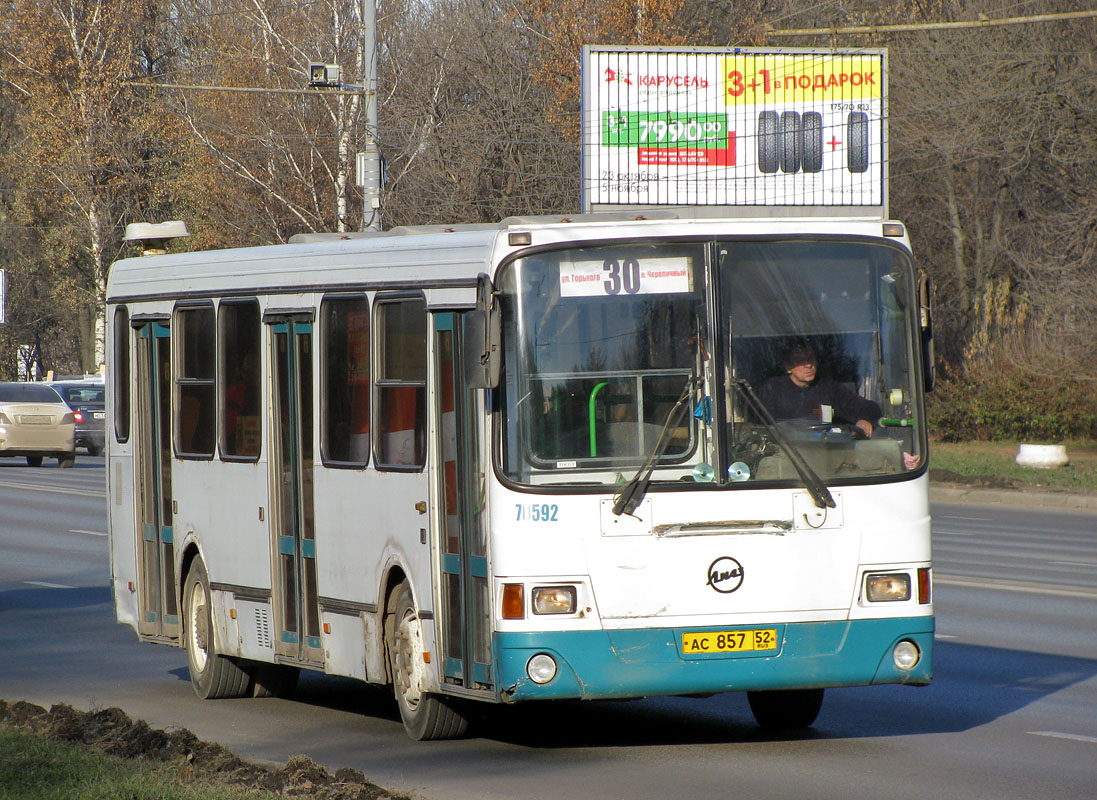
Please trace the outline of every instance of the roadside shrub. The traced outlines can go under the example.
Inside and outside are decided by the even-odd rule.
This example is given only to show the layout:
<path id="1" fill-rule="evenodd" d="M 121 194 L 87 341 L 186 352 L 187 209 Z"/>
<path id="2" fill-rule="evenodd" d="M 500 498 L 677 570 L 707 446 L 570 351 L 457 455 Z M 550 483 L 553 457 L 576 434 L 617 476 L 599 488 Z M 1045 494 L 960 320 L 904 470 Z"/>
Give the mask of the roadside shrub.
<path id="1" fill-rule="evenodd" d="M 937 440 L 949 442 L 1014 440 L 1056 442 L 1071 439 L 1097 439 L 1097 387 L 1092 382 L 1068 378 L 1036 376 L 1025 373 L 1013 366 L 1000 363 L 975 368 L 962 375 L 956 373 L 940 375 L 927 401 L 930 436 Z"/>

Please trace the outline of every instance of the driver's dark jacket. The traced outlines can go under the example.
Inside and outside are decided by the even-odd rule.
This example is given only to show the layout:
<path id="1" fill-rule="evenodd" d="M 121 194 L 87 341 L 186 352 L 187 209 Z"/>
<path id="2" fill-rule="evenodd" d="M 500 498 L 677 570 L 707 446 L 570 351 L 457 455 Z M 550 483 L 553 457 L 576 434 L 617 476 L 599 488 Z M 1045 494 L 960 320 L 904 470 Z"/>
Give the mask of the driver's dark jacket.
<path id="1" fill-rule="evenodd" d="M 830 405 L 833 411 L 833 420 L 853 424 L 863 419 L 876 426 L 882 414 L 879 404 L 862 397 L 842 384 L 826 378 L 819 377 L 806 387 L 798 387 L 788 374 L 773 377 L 764 383 L 758 393 L 760 399 L 776 420 L 809 420 L 817 423 L 821 421 L 820 405 Z"/>

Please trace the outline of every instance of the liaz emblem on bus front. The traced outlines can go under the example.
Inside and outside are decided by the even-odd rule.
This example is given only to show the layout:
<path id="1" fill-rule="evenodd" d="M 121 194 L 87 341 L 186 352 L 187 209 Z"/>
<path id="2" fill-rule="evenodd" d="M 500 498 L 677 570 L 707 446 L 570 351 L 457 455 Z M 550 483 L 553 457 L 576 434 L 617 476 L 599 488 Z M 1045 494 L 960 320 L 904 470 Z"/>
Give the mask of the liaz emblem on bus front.
<path id="1" fill-rule="evenodd" d="M 735 558 L 724 556 L 712 562 L 707 571 L 707 585 L 711 586 L 717 592 L 728 594 L 736 591 L 742 584 L 744 573 L 743 567 Z"/>

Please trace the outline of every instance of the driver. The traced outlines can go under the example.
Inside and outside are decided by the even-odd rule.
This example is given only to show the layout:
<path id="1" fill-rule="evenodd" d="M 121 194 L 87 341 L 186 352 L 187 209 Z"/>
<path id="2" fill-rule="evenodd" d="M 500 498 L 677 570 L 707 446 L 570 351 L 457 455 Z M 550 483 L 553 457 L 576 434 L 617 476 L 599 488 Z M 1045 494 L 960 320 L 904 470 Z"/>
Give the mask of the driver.
<path id="1" fill-rule="evenodd" d="M 828 422 L 834 419 L 855 425 L 866 437 L 870 437 L 883 413 L 877 403 L 863 398 L 840 383 L 817 375 L 817 358 L 811 347 L 805 344 L 797 344 L 790 349 L 783 362 L 786 374 L 772 377 L 760 388 L 759 397 L 777 420 L 805 420 L 813 423 Z M 829 407 L 833 417 L 829 418 L 825 407 Z"/>

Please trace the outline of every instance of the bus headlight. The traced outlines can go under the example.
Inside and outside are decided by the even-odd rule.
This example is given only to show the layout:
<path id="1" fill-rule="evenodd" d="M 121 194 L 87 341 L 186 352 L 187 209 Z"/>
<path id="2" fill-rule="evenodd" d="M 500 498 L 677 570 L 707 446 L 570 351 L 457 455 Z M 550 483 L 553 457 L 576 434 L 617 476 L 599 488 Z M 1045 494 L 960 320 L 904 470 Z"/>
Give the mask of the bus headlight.
<path id="1" fill-rule="evenodd" d="M 888 573 L 884 574 L 870 574 L 865 577 L 866 597 L 869 602 L 881 602 L 904 601 L 909 600 L 911 596 L 911 582 L 910 575 L 906 573 Z"/>
<path id="2" fill-rule="evenodd" d="M 573 614 L 576 610 L 576 588 L 572 586 L 550 586 L 548 587 L 535 587 L 532 592 L 532 609 L 534 614 Z"/>
<path id="3" fill-rule="evenodd" d="M 903 640 L 898 643 L 893 650 L 893 660 L 896 668 L 905 672 L 912 670 L 920 660 L 920 650 L 914 642 L 907 640 Z"/>
<path id="4" fill-rule="evenodd" d="M 534 656 L 527 662 L 527 674 L 532 681 L 540 685 L 547 684 L 556 676 L 557 670 L 557 665 L 554 659 L 548 654 L 541 653 Z"/>

